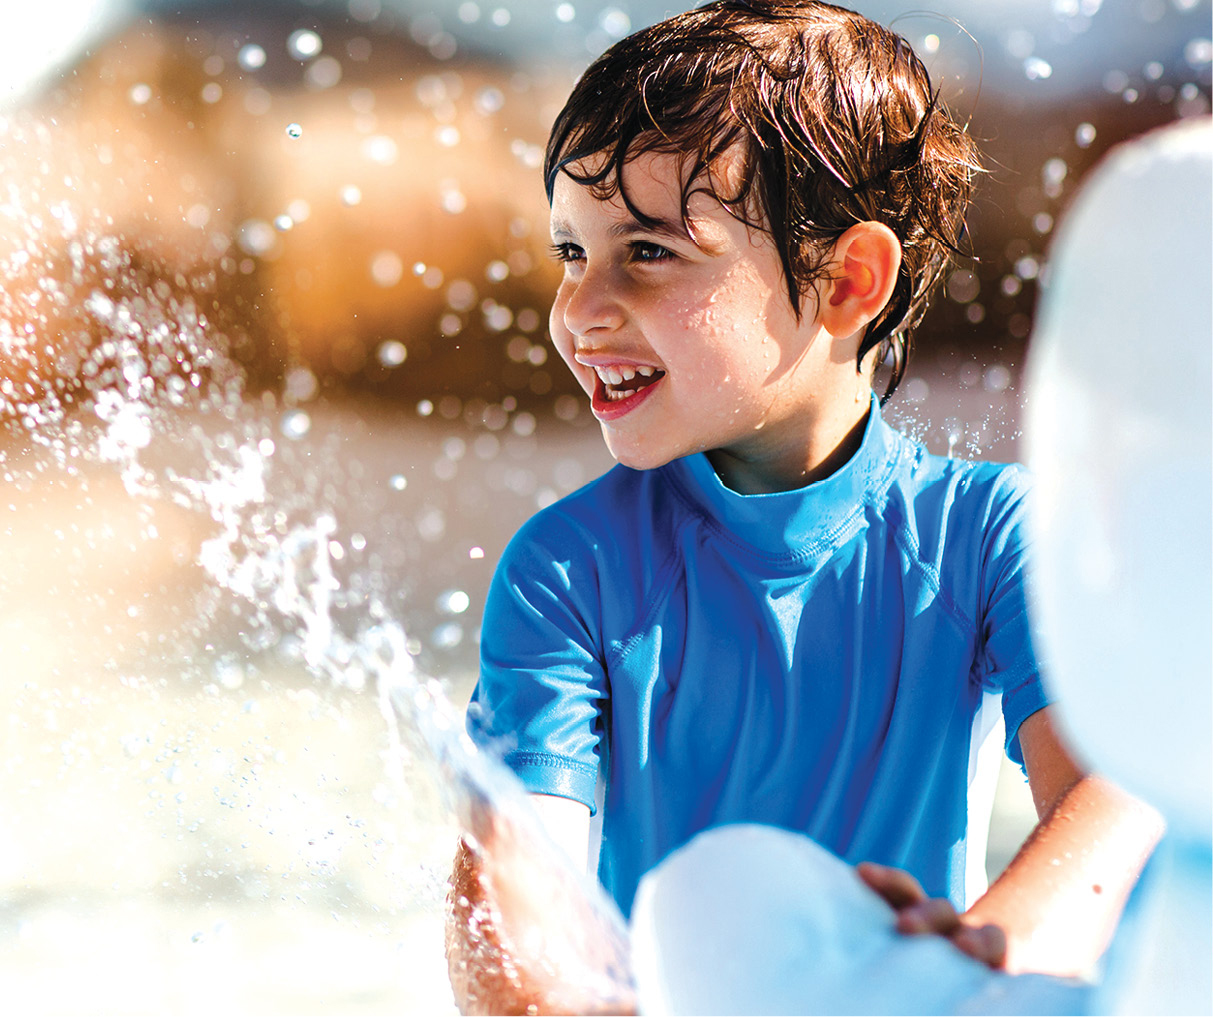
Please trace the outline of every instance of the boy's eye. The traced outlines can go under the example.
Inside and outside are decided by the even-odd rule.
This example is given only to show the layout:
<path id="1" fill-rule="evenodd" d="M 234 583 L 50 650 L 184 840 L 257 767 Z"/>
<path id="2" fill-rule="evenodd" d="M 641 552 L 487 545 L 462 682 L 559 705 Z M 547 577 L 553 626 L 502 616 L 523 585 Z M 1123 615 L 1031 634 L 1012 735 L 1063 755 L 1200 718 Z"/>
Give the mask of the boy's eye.
<path id="1" fill-rule="evenodd" d="M 583 250 L 578 245 L 566 242 L 550 244 L 550 251 L 553 257 L 558 261 L 564 263 L 576 262 L 584 260 L 585 255 Z"/>
<path id="2" fill-rule="evenodd" d="M 662 261 L 676 257 L 671 251 L 655 243 L 639 241 L 631 244 L 633 259 L 640 262 Z"/>

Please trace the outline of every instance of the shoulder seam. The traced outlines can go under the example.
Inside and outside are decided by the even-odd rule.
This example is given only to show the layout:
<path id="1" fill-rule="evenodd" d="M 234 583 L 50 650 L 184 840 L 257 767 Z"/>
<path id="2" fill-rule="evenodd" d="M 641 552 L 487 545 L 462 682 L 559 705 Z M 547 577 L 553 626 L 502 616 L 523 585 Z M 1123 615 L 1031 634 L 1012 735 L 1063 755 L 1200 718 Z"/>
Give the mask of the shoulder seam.
<path id="1" fill-rule="evenodd" d="M 655 576 L 651 589 L 645 597 L 646 608 L 630 625 L 631 634 L 614 648 L 605 647 L 608 676 L 610 667 L 621 662 L 643 637 L 652 618 L 666 603 L 677 583 L 674 577 L 677 563 L 682 559 L 680 538 L 684 531 L 698 521 L 698 517 L 686 516 L 673 532 L 672 549 Z"/>
<path id="2" fill-rule="evenodd" d="M 928 583 L 931 589 L 939 599 L 945 613 L 964 633 L 976 635 L 976 625 L 955 602 L 943 587 L 938 570 L 933 566 L 922 560 L 919 546 L 898 507 L 889 503 L 889 510 L 897 512 L 896 524 L 891 527 L 894 540 L 906 556 L 909 563 Z"/>

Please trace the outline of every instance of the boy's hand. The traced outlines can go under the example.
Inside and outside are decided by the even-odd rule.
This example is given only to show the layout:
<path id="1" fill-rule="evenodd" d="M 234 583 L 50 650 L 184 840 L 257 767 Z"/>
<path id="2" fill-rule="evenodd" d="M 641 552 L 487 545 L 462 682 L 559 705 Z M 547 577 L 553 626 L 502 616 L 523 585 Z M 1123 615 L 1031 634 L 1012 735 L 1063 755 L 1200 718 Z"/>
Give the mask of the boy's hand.
<path id="1" fill-rule="evenodd" d="M 883 898 L 896 912 L 896 927 L 903 935 L 936 934 L 948 939 L 962 952 L 992 968 L 1001 969 L 1005 965 L 1007 953 L 1006 935 L 999 926 L 991 924 L 980 926 L 969 925 L 947 899 L 928 897 L 916 879 L 904 870 L 863 861 L 856 868 L 862 881 Z"/>
<path id="2" fill-rule="evenodd" d="M 449 973 L 457 1004 L 463 1013 L 629 1013 L 635 1008 L 627 956 L 626 932 L 590 898 L 569 866 L 520 818 L 487 811 L 472 816 L 473 837 L 460 841 L 448 898 L 447 951 Z"/>

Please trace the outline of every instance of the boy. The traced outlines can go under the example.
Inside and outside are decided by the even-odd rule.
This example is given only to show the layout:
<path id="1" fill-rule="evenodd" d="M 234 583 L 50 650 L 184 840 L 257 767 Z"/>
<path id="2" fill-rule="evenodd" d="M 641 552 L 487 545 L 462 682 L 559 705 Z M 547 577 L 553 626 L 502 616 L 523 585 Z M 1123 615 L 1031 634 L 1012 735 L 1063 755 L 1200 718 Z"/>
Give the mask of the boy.
<path id="1" fill-rule="evenodd" d="M 473 737 L 498 749 L 531 793 L 548 831 L 578 861 L 587 858 L 592 814 L 602 821 L 597 874 L 626 916 L 641 875 L 700 830 L 727 822 L 761 822 L 803 832 L 850 862 L 899 912 L 903 931 L 938 932 L 990 964 L 1074 974 L 1094 962 L 1157 829 L 1128 798 L 1077 768 L 1052 728 L 1028 629 L 1024 585 L 1022 480 L 1016 468 L 936 459 L 885 425 L 871 387 L 877 363 L 892 363 L 888 396 L 902 378 L 912 327 L 959 236 L 978 157 L 970 140 L 939 105 L 923 66 L 901 38 L 854 13 L 808 0 L 718 0 L 625 39 L 587 69 L 553 127 L 545 164 L 554 248 L 566 271 L 551 314 L 552 341 L 587 393 L 619 468 L 530 520 L 503 555 L 485 608 L 481 677 L 468 716 Z M 574 922 L 520 874 L 517 839 L 487 832 L 457 859 L 448 942 L 455 995 L 464 1009 L 572 1008 L 557 961 L 526 954 L 543 923 Z M 1005 875 L 967 911 L 981 859 L 966 852 L 975 755 L 1001 707 L 1008 753 L 1025 766 L 1043 823 Z"/>

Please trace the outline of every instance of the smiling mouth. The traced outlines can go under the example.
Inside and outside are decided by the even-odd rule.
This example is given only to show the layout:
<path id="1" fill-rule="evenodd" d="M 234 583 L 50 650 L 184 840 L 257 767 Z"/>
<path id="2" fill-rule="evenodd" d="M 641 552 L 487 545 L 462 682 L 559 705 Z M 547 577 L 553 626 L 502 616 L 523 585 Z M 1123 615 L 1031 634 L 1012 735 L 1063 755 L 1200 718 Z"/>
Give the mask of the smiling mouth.
<path id="1" fill-rule="evenodd" d="M 620 366 L 594 368 L 597 379 L 595 397 L 607 402 L 620 402 L 633 396 L 657 382 L 665 376 L 665 371 L 651 367 L 642 367 L 636 368 Z"/>

